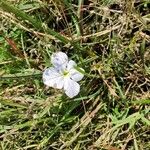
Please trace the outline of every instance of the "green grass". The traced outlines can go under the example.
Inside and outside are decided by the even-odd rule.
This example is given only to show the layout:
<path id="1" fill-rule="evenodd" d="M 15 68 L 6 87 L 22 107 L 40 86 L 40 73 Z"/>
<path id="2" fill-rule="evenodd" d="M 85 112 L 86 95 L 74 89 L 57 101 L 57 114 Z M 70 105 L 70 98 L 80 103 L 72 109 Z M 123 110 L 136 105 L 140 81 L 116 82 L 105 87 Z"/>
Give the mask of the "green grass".
<path id="1" fill-rule="evenodd" d="M 133 1 L 117 0 L 112 1 L 108 0 L 86 1 L 82 0 L 74 1 L 69 0 L 41 1 L 33 1 L 21 0 L 17 2 L 0 0 L 0 5 L 0 150 L 54 150 L 94 150 L 98 149 L 103 150 L 150 150 L 150 138 L 149 134 L 150 130 L 150 30 L 150 2 L 146 0 Z M 80 82 L 81 88 L 79 95 L 74 98 L 70 99 L 60 90 L 45 87 L 42 81 L 42 72 L 51 65 L 50 59 L 52 52 L 61 51 L 66 52 L 69 58 L 75 60 L 85 71 L 85 78 Z"/>

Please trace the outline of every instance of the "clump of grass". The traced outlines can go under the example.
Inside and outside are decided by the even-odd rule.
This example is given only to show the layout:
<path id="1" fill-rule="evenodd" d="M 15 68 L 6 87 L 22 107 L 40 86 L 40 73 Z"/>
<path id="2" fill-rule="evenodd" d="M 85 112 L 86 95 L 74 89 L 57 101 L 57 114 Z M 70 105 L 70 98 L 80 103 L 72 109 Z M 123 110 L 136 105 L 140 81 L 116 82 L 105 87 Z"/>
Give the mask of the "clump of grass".
<path id="1" fill-rule="evenodd" d="M 0 32 L 0 140 L 0 148 L 4 150 L 29 149 L 40 149 L 44 150 L 51 149 L 93 149 L 104 149 L 108 150 L 113 149 L 119 149 L 123 150 L 128 149 L 143 149 L 148 150 L 150 146 L 149 139 L 149 134 L 150 118 L 149 114 L 150 92 L 150 48 L 149 44 L 150 36 L 150 21 L 149 19 L 150 13 L 149 9 L 150 5 L 149 1 L 90 1 L 66 1 L 36 1 L 0 2 L 0 19 L 1 23 Z M 42 82 L 41 76 L 44 69 L 50 66 L 50 57 L 52 53 L 57 51 L 62 51 L 67 53 L 69 57 L 77 61 L 80 66 L 85 69 L 85 76 L 83 81 L 81 81 L 81 89 L 80 93 L 77 97 L 70 99 L 60 91 L 45 87 Z"/>

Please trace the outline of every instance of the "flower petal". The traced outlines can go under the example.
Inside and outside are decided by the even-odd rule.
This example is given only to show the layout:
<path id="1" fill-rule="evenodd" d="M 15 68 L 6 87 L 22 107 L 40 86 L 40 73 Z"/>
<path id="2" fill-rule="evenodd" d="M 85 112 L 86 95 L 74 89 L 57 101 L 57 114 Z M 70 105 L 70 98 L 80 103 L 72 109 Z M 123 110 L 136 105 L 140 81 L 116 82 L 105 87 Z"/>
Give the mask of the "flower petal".
<path id="1" fill-rule="evenodd" d="M 64 85 L 64 78 L 63 77 L 55 68 L 51 67 L 47 69 L 43 72 L 43 81 L 45 85 L 55 88 L 60 89 L 62 89 Z"/>
<path id="2" fill-rule="evenodd" d="M 65 78 L 64 83 L 64 88 L 65 92 L 68 97 L 72 98 L 77 95 L 78 95 L 78 94 L 80 90 L 80 85 L 76 82 L 72 80 L 69 78 Z"/>
<path id="3" fill-rule="evenodd" d="M 80 72 L 75 68 L 77 65 L 73 60 L 70 60 L 67 65 L 67 70 L 69 71 L 70 77 L 72 80 L 76 81 L 80 81 L 84 76 L 84 74 Z M 81 68 L 78 68 L 83 71 L 85 71 Z"/>
<path id="4" fill-rule="evenodd" d="M 62 67 L 65 68 L 68 62 L 68 57 L 65 53 L 61 52 L 57 52 L 57 53 L 52 54 L 51 59 L 51 63 L 55 66 L 53 67 L 60 68 Z"/>
<path id="5" fill-rule="evenodd" d="M 75 81 L 77 82 L 81 80 L 84 76 L 84 74 L 83 74 L 77 70 L 75 69 L 71 69 L 69 73 L 70 73 L 70 78 Z M 84 71 L 81 67 L 80 70 L 83 70 Z"/>
<path id="6" fill-rule="evenodd" d="M 67 65 L 67 69 L 68 71 L 78 65 L 72 60 L 70 60 Z"/>

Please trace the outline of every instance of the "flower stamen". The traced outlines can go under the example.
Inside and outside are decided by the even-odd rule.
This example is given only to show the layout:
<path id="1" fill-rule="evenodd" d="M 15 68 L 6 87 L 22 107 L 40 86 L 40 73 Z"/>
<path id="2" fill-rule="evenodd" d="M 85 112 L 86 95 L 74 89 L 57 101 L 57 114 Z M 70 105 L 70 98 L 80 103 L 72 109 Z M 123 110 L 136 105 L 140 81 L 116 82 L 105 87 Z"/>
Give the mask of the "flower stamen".
<path id="1" fill-rule="evenodd" d="M 66 70 L 63 71 L 63 76 L 68 76 L 69 74 L 70 73 Z"/>

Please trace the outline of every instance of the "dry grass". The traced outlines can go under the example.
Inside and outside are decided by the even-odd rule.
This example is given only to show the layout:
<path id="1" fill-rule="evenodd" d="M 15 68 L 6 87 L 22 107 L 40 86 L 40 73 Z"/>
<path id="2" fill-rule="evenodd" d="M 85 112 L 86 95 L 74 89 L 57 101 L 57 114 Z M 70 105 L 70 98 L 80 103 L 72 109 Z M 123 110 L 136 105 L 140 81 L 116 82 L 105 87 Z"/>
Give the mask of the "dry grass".
<path id="1" fill-rule="evenodd" d="M 5 150 L 47 150 L 51 149 L 80 150 L 94 150 L 98 149 L 107 150 L 150 150 L 150 138 L 149 133 L 150 121 L 149 108 L 150 100 L 150 2 L 147 0 L 115 0 L 111 1 L 107 0 L 68 1 L 70 0 L 60 1 L 56 0 L 48 1 L 42 1 L 38 0 L 29 2 L 24 0 L 18 1 L 9 1 L 11 5 L 4 1 L 0 1 L 0 106 L 0 149 Z M 43 70 L 50 66 L 50 55 L 56 51 L 62 51 L 67 53 L 69 57 L 77 61 L 79 65 L 85 69 L 86 73 L 83 81 L 81 81 L 81 91 L 79 95 L 72 99 L 67 98 L 61 91 L 45 87 L 42 82 L 41 75 Z"/>

